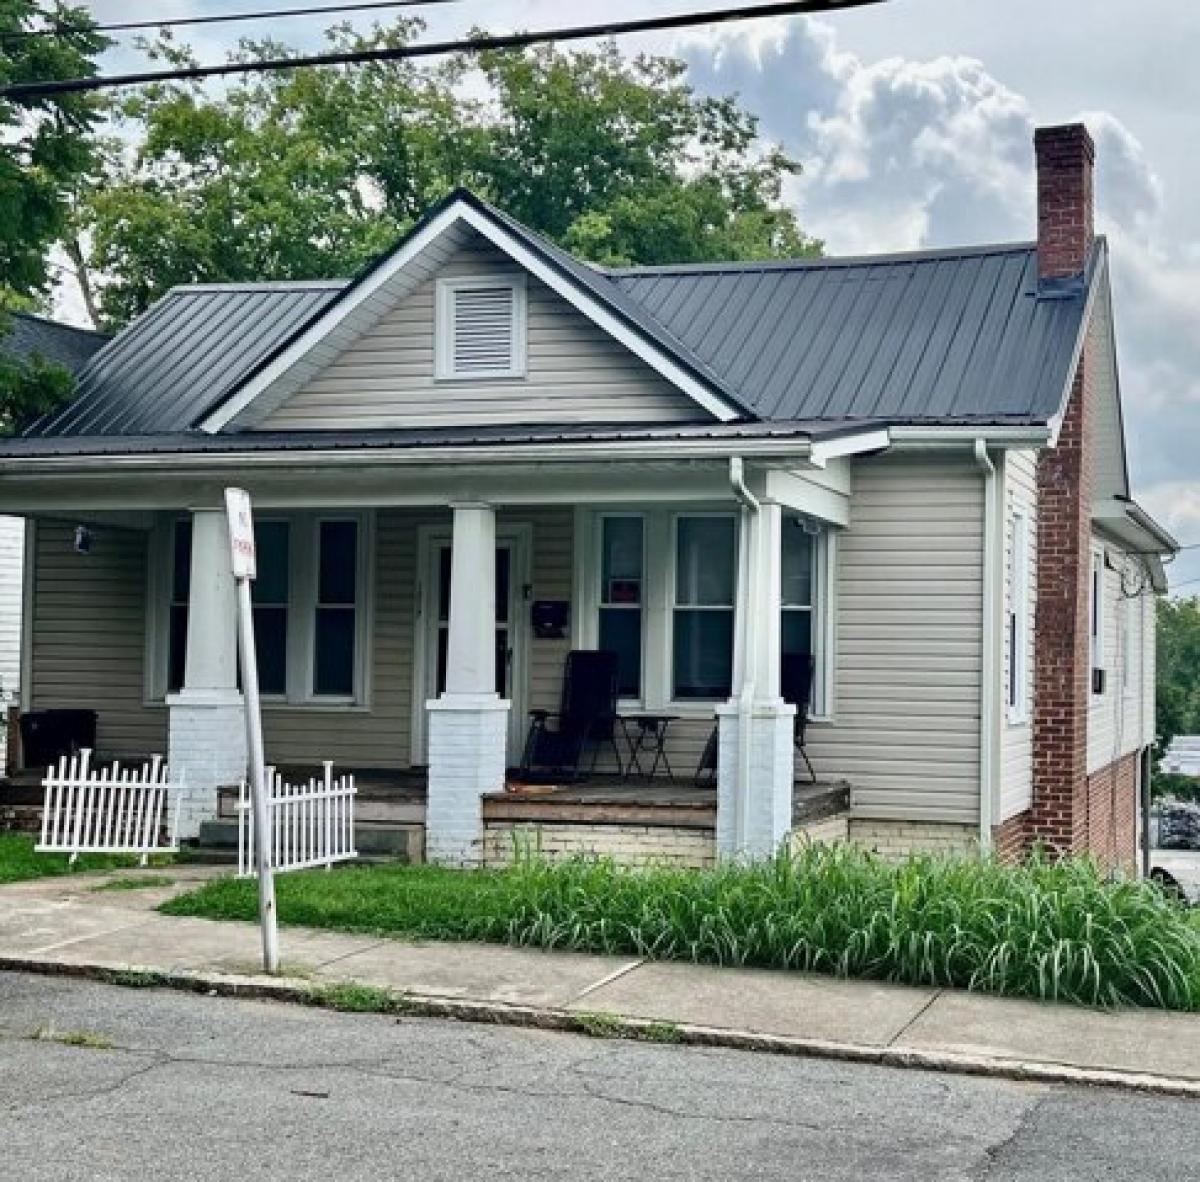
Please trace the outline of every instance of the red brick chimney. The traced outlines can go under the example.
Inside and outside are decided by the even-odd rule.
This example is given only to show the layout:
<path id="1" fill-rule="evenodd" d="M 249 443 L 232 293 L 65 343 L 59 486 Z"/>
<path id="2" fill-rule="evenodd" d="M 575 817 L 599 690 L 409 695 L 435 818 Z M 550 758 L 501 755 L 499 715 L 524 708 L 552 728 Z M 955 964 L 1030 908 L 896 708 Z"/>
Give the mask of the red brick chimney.
<path id="1" fill-rule="evenodd" d="M 1082 273 L 1094 239 L 1094 143 L 1082 123 L 1036 129 L 1038 250 L 1039 279 L 1071 277 Z"/>
<path id="2" fill-rule="evenodd" d="M 1036 606 L 1033 717 L 1033 799 L 1028 836 L 1065 853 L 1083 851 L 1088 845 L 1087 719 L 1090 696 L 1090 542 L 1093 487 L 1092 427 L 1094 350 L 1089 334 L 1077 368 L 1056 447 L 1044 449 L 1038 460 L 1038 598 Z M 1066 280 L 1083 274 L 1094 240 L 1094 144 L 1085 126 L 1076 124 L 1036 130 L 1039 280 Z"/>

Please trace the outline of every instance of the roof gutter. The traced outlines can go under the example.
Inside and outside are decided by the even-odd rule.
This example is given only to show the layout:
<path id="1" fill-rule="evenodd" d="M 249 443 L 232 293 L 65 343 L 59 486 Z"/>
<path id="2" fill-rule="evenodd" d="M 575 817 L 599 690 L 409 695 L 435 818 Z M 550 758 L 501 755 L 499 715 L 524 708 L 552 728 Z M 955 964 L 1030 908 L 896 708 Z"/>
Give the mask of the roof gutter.
<path id="1" fill-rule="evenodd" d="M 1031 425 L 955 426 L 895 426 L 890 428 L 892 450 L 908 450 L 965 447 L 974 448 L 981 442 L 990 447 L 1005 448 L 1038 448 L 1046 446 L 1051 442 L 1053 431 L 1049 425 L 1035 424 Z"/>
<path id="2" fill-rule="evenodd" d="M 207 449 L 190 452 L 101 453 L 88 455 L 0 455 L 5 475 L 101 471 L 172 471 L 255 467 L 272 469 L 301 468 L 446 466 L 476 463 L 499 464 L 526 464 L 531 461 L 652 460 L 728 459 L 734 456 L 808 460 L 813 446 L 809 436 L 761 438 L 663 439 L 636 441 L 583 440 L 569 443 L 500 443 L 484 446 L 294 448 L 283 450 L 251 449 Z"/>

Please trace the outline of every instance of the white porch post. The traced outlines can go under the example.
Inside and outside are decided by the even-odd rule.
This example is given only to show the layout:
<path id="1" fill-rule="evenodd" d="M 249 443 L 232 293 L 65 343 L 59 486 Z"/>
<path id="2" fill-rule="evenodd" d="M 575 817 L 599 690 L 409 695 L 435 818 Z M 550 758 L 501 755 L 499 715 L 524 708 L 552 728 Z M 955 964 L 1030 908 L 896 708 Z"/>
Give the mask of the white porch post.
<path id="1" fill-rule="evenodd" d="M 782 508 L 778 502 L 764 499 L 756 510 L 743 513 L 741 556 L 744 576 L 739 582 L 738 622 L 740 655 L 733 699 L 716 709 L 719 729 L 717 849 L 722 856 L 764 857 L 773 853 L 791 829 L 794 764 L 793 732 L 795 708 L 780 697 L 780 664 Z"/>
<path id="2" fill-rule="evenodd" d="M 197 837 L 201 821 L 217 817 L 217 788 L 239 783 L 246 771 L 246 745 L 243 699 L 237 687 L 237 637 L 236 590 L 230 567 L 228 532 L 224 509 L 204 509 L 192 513 L 192 541 L 184 685 L 180 692 L 168 697 L 169 717 L 168 760 L 173 773 L 183 773 L 186 794 L 180 804 L 180 837 Z"/>
<path id="3" fill-rule="evenodd" d="M 479 503 L 453 504 L 453 517 L 446 689 L 439 699 L 428 702 L 428 780 L 426 822 L 426 856 L 429 861 L 461 866 L 477 864 L 482 860 L 482 795 L 503 789 L 509 702 L 496 695 L 495 642 L 495 515 L 492 506 Z"/>

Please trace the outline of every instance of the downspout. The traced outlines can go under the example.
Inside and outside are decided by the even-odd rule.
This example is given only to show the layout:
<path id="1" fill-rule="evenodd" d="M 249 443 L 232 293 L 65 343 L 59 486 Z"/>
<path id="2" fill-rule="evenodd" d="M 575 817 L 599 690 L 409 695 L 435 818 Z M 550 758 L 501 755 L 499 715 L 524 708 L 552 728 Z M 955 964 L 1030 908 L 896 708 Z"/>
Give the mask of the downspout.
<path id="1" fill-rule="evenodd" d="M 730 457 L 729 471 L 732 490 L 742 506 L 741 519 L 743 538 L 749 537 L 751 545 L 741 547 L 743 572 L 742 629 L 742 676 L 738 702 L 738 781 L 734 795 L 735 809 L 734 825 L 735 849 L 740 853 L 746 849 L 747 802 L 751 763 L 751 748 L 756 671 L 756 646 L 753 638 L 751 600 L 754 593 L 754 581 L 759 569 L 760 528 L 748 529 L 751 519 L 759 514 L 761 505 L 745 484 L 743 460 L 739 457 Z"/>
<path id="2" fill-rule="evenodd" d="M 988 854 L 992 849 L 992 833 L 994 812 L 993 785 L 995 766 L 994 752 L 997 706 L 996 616 L 997 602 L 995 580 L 1001 548 L 998 532 L 1000 517 L 996 503 L 997 472 L 988 452 L 987 442 L 983 439 L 976 439 L 974 451 L 976 463 L 983 473 L 984 487 L 984 530 L 982 576 L 983 583 L 982 602 L 982 651 L 980 740 L 979 841 L 981 853 Z"/>

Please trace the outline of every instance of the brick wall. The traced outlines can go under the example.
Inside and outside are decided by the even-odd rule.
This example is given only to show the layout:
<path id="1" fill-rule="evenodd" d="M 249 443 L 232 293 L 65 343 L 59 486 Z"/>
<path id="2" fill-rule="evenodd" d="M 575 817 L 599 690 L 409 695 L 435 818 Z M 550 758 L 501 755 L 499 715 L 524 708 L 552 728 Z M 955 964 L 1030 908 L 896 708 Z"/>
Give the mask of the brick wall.
<path id="1" fill-rule="evenodd" d="M 1087 848 L 1104 865 L 1133 872 L 1137 871 L 1138 785 L 1138 753 L 1134 752 L 1121 757 L 1087 778 L 1086 800 Z"/>
<path id="2" fill-rule="evenodd" d="M 998 859 L 1007 863 L 1013 863 L 1021 861 L 1029 851 L 1033 826 L 1031 810 L 1026 810 L 1007 819 L 992 830 L 993 852 Z"/>
<path id="3" fill-rule="evenodd" d="M 661 863 L 690 868 L 712 867 L 715 860 L 715 842 L 712 830 L 662 826 L 606 825 L 498 821 L 487 823 L 484 836 L 484 865 L 499 866 L 509 863 L 516 851 L 528 849 L 552 860 L 581 855 L 611 858 L 627 866 Z"/>
<path id="4" fill-rule="evenodd" d="M 902 858 L 915 853 L 974 855 L 978 850 L 978 827 L 971 825 L 933 822 L 851 819 L 849 825 L 849 839 L 870 849 L 887 858 Z"/>

